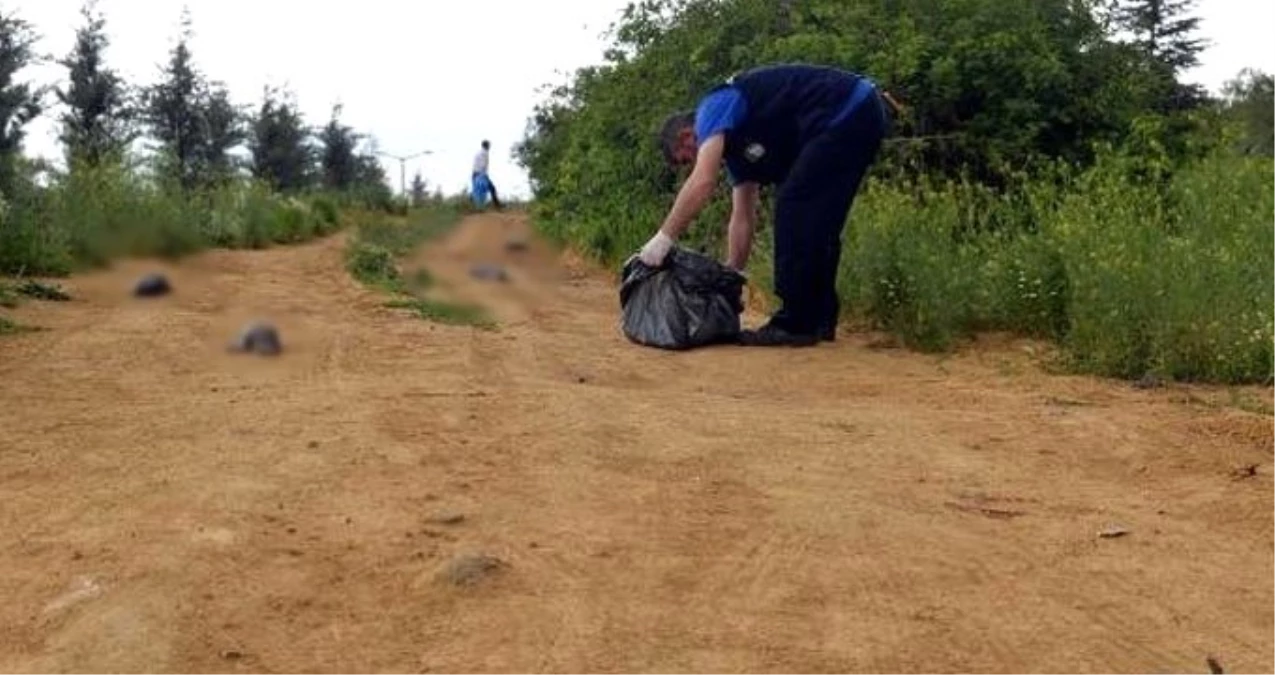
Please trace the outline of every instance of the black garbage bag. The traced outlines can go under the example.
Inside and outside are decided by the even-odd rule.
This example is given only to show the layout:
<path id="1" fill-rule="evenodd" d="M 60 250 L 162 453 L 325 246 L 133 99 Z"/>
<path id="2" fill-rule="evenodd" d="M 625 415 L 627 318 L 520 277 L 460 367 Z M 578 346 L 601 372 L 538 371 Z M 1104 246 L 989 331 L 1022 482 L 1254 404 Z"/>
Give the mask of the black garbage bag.
<path id="1" fill-rule="evenodd" d="M 741 274 L 713 259 L 686 249 L 675 247 L 667 256 L 662 266 L 655 268 L 646 265 L 635 255 L 623 267 L 620 300 L 623 316 L 622 327 L 626 337 L 635 343 L 658 348 L 677 350 L 737 341 L 741 328 L 740 315 L 744 308 L 742 294 L 746 280 Z"/>

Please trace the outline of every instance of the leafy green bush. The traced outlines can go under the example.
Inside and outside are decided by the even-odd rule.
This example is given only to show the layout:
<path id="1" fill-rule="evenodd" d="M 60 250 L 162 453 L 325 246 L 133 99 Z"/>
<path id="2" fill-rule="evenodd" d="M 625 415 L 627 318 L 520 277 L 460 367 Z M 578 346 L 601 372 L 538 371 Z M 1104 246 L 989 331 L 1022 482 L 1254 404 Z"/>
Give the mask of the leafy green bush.
<path id="1" fill-rule="evenodd" d="M 1128 181 L 1130 158 L 1112 155 L 1083 177 L 1077 188 L 1051 216 L 1047 226 L 1056 236 L 1071 287 L 1070 323 L 1066 341 L 1076 367 L 1084 371 L 1134 377 L 1150 372 L 1178 379 L 1260 383 L 1271 378 L 1273 326 L 1272 261 L 1275 257 L 1271 220 L 1275 204 L 1270 185 L 1271 161 L 1219 153 L 1177 171 L 1166 189 L 1167 200 L 1156 190 Z"/>
<path id="2" fill-rule="evenodd" d="M 336 229 L 339 225 L 340 208 L 336 201 L 330 197 L 323 195 L 318 195 L 313 198 L 311 202 L 311 206 L 318 220 L 319 226 L 322 232 L 329 232 Z"/>
<path id="3" fill-rule="evenodd" d="M 393 252 L 381 245 L 363 240 L 356 240 L 347 249 L 346 263 L 348 271 L 357 279 L 366 284 L 380 287 L 389 290 L 397 290 L 401 285 L 401 279 L 395 263 L 395 257 Z"/>

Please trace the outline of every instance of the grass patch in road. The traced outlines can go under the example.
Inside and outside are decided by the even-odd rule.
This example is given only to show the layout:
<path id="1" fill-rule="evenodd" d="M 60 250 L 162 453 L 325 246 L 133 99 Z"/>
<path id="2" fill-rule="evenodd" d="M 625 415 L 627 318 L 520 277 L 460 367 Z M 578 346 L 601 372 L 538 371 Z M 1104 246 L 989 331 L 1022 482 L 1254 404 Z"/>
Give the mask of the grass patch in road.
<path id="1" fill-rule="evenodd" d="M 34 280 L 27 280 L 18 285 L 13 289 L 16 294 L 38 300 L 53 301 L 71 301 L 71 296 L 64 291 L 56 284 L 50 284 Z"/>
<path id="2" fill-rule="evenodd" d="M 46 301 L 68 301 L 72 298 L 58 285 L 28 279 L 19 283 L 8 283 L 0 280 L 0 307 L 12 309 L 18 307 L 24 298 Z"/>
<path id="3" fill-rule="evenodd" d="M 346 261 L 347 269 L 353 277 L 365 285 L 393 293 L 402 292 L 402 281 L 398 272 L 394 255 L 387 249 L 380 245 L 354 239 L 347 250 Z"/>
<path id="4" fill-rule="evenodd" d="M 413 272 L 408 281 L 408 287 L 414 294 L 423 292 L 431 288 L 434 284 L 434 280 L 432 275 L 427 268 L 422 267 Z"/>
<path id="5" fill-rule="evenodd" d="M 386 303 L 386 307 L 409 310 L 424 320 L 454 325 L 467 325 L 485 329 L 495 328 L 495 324 L 481 307 L 425 298 L 424 293 L 434 286 L 434 280 L 428 269 L 420 268 L 405 277 L 398 267 L 399 259 L 415 250 L 419 246 L 446 233 L 459 222 L 461 213 L 454 208 L 434 207 L 411 214 L 407 220 L 378 217 L 359 222 L 346 250 L 346 268 L 353 277 L 367 286 L 397 296 Z"/>
<path id="6" fill-rule="evenodd" d="M 453 325 L 466 325 L 489 330 L 495 328 L 495 323 L 482 308 L 473 305 L 453 303 L 416 297 L 394 299 L 386 303 L 386 307 L 410 310 L 423 319 Z"/>
<path id="7" fill-rule="evenodd" d="M 0 336 L 13 335 L 24 333 L 40 331 L 41 329 L 37 327 L 24 325 L 14 321 L 4 316 L 0 316 Z"/>
<path id="8" fill-rule="evenodd" d="M 51 284 L 29 279 L 18 283 L 13 283 L 0 280 L 0 307 L 12 309 L 18 307 L 24 298 L 49 301 L 67 301 L 72 298 L 56 284 Z M 5 316 L 0 315 L 0 336 L 7 336 L 40 331 L 45 329 L 34 326 L 25 325 Z"/>

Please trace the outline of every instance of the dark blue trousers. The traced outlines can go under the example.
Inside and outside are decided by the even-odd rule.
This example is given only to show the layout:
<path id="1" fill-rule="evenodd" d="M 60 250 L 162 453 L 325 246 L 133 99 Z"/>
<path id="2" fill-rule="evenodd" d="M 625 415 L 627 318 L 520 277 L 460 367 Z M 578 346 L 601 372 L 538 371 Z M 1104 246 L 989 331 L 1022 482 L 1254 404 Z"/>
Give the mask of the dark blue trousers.
<path id="1" fill-rule="evenodd" d="M 860 103 L 847 118 L 810 141 L 800 152 L 786 179 L 779 188 L 775 210 L 774 241 L 775 290 L 783 305 L 771 320 L 775 325 L 791 332 L 813 334 L 834 327 L 840 315 L 840 302 L 835 288 L 842 246 L 842 233 L 855 196 L 869 167 L 876 158 L 889 124 L 881 99 L 873 94 Z"/>

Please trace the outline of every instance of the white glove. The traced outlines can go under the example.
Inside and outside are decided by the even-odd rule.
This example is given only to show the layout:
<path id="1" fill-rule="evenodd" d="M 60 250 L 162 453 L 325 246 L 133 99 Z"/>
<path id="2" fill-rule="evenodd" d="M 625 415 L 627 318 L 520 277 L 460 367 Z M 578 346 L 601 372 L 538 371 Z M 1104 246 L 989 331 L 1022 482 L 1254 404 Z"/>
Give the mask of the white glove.
<path id="1" fill-rule="evenodd" d="M 665 258 L 674 245 L 674 240 L 662 231 L 659 231 L 644 245 L 639 253 L 640 260 L 646 265 L 650 267 L 658 267 L 663 264 Z"/>

